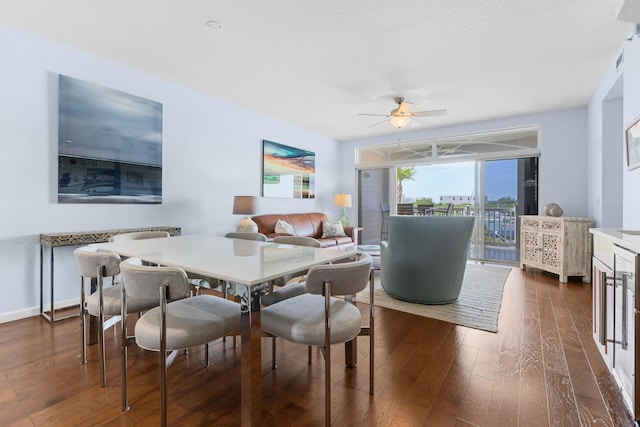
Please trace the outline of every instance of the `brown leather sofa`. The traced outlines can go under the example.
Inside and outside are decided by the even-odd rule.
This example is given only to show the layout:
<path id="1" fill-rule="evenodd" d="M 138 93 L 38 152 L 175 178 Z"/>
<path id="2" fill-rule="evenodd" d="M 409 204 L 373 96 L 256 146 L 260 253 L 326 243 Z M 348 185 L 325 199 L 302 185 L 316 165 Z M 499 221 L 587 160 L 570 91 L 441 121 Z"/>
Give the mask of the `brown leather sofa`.
<path id="1" fill-rule="evenodd" d="M 258 225 L 258 232 L 265 234 L 268 238 L 272 238 L 276 236 L 283 236 L 292 234 L 276 233 L 275 229 L 278 220 L 282 220 L 293 226 L 296 236 L 305 236 L 314 238 L 321 242 L 323 248 L 328 248 L 345 249 L 352 248 L 356 245 L 357 239 L 357 229 L 349 226 L 344 228 L 346 236 L 342 237 L 322 237 L 323 231 L 322 222 L 328 219 L 326 215 L 322 213 L 295 213 L 293 214 L 269 214 L 252 216 L 252 220 Z"/>

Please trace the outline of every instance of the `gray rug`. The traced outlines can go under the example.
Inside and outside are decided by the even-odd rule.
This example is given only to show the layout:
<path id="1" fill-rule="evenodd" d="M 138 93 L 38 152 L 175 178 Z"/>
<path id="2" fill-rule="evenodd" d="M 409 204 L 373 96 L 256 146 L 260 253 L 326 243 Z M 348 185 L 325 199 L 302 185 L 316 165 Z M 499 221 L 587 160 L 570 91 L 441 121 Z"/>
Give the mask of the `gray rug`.
<path id="1" fill-rule="evenodd" d="M 511 270 L 510 267 L 489 266 L 476 264 L 468 264 L 465 271 L 461 293 L 457 301 L 443 305 L 428 305 L 412 303 L 399 300 L 389 296 L 381 286 L 379 273 L 376 274 L 374 305 L 432 318 L 473 328 L 494 332 L 498 332 L 498 320 L 502 299 L 504 285 Z M 358 294 L 356 300 L 365 303 L 369 302 L 369 287 Z"/>

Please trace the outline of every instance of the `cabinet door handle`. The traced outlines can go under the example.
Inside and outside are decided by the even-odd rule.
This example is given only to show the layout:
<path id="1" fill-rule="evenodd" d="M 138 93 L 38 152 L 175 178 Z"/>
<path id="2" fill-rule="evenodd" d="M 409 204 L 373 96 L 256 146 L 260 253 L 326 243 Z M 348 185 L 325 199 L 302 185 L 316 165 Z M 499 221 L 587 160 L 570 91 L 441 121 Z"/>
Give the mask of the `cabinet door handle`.
<path id="1" fill-rule="evenodd" d="M 627 293 L 627 289 L 629 286 L 629 281 L 630 275 L 623 273 L 622 276 L 622 333 L 621 346 L 623 350 L 628 350 L 628 328 L 627 307 L 629 303 Z"/>
<path id="2" fill-rule="evenodd" d="M 607 273 L 604 271 L 600 271 L 600 290 L 599 288 L 600 296 L 600 316 L 598 336 L 598 341 L 603 347 L 606 343 L 607 339 L 606 335 L 607 331 L 607 291 L 606 286 L 608 285 L 607 280 Z"/>

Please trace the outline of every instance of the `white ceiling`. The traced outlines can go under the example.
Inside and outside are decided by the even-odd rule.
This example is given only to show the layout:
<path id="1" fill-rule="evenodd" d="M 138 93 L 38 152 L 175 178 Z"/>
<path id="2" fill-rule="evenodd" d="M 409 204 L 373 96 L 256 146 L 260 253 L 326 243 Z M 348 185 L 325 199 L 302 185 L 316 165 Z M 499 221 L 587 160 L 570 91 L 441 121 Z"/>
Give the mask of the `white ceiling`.
<path id="1" fill-rule="evenodd" d="M 413 111 L 447 108 L 447 116 L 420 118 L 421 127 L 434 127 L 586 105 L 606 70 L 614 63 L 633 24 L 615 20 L 620 0 L 422 0 L 418 1 L 340 0 L 305 1 L 297 0 L 0 0 L 0 23 L 30 32 L 259 112 L 341 140 L 396 133 L 388 122 L 370 128 L 384 118 L 357 115 L 361 113 L 388 113 L 395 105 L 392 98 L 402 95 L 413 104 Z M 221 27 L 206 25 L 211 19 L 220 23 Z"/>

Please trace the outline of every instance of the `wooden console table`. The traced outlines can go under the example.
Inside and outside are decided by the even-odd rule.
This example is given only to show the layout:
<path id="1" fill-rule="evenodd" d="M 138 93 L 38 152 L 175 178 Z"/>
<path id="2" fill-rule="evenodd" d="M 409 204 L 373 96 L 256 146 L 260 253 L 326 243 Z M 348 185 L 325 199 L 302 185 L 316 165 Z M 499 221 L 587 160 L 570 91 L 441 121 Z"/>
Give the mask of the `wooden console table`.
<path id="1" fill-rule="evenodd" d="M 111 236 L 124 233 L 146 231 L 167 231 L 172 236 L 181 235 L 181 227 L 175 227 L 159 226 L 157 227 L 149 227 L 129 229 L 102 230 L 98 231 L 78 232 L 52 233 L 40 234 L 40 314 L 51 324 L 57 321 L 71 317 L 75 317 L 79 313 L 63 317 L 56 318 L 55 314 L 54 299 L 54 248 L 56 247 L 81 245 L 107 242 Z M 50 312 L 44 311 L 44 257 L 45 247 L 49 247 L 50 257 Z"/>

